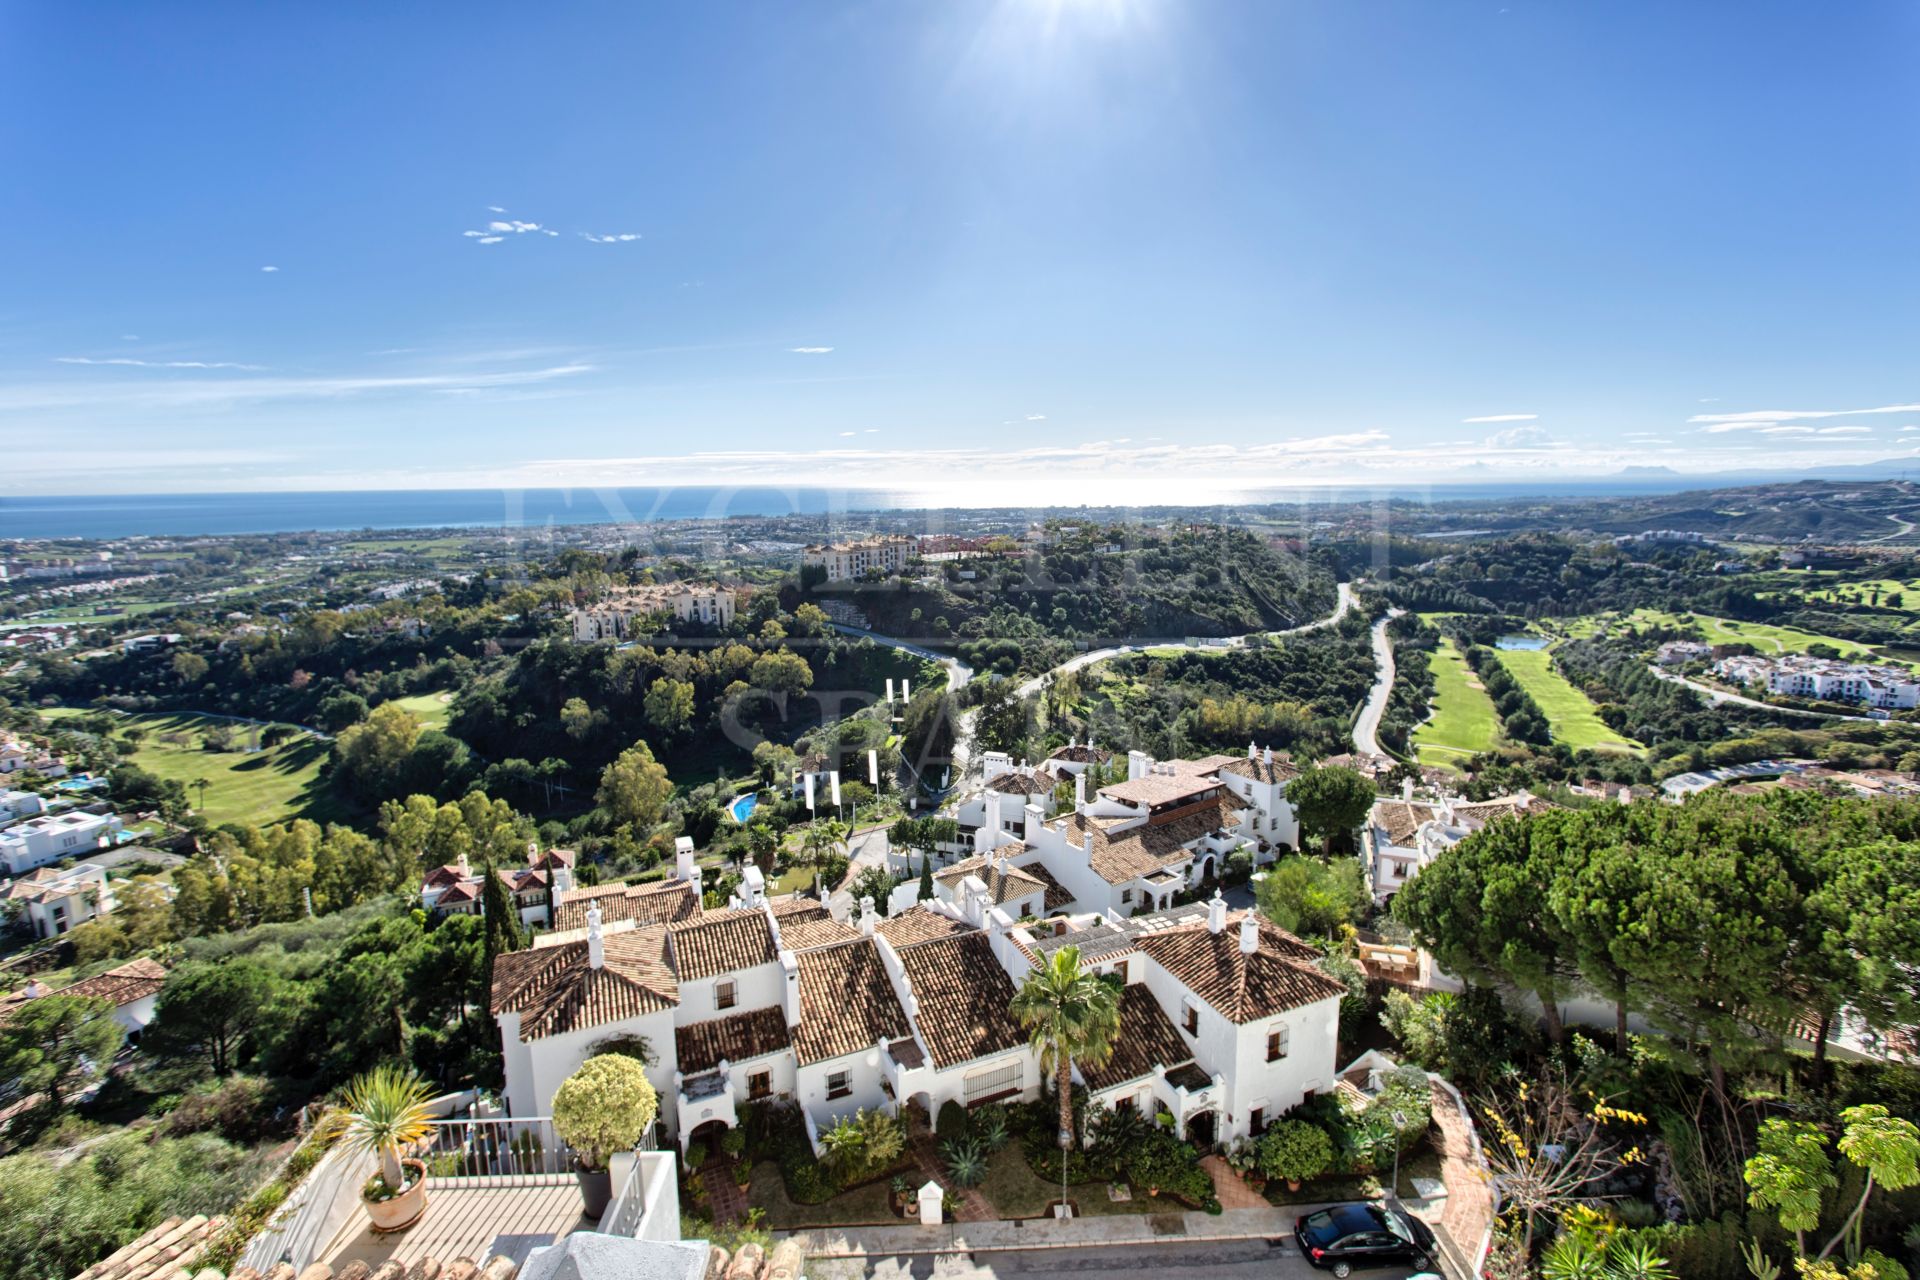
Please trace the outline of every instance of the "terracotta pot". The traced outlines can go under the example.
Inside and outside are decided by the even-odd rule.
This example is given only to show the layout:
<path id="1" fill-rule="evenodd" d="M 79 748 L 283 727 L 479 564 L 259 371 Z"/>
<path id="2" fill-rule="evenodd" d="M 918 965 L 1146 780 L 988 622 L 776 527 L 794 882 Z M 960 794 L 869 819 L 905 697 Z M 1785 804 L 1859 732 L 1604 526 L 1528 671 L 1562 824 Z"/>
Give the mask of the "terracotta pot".
<path id="1" fill-rule="evenodd" d="M 611 1172 L 607 1169 L 589 1170 L 583 1167 L 576 1167 L 576 1177 L 582 1196 L 584 1216 L 597 1221 L 604 1214 L 612 1196 Z"/>
<path id="2" fill-rule="evenodd" d="M 393 1232 L 412 1226 L 424 1212 L 427 1198 L 425 1182 L 427 1171 L 424 1162 L 414 1159 L 402 1159 L 403 1178 L 410 1174 L 413 1180 L 406 1190 L 389 1199 L 381 1201 L 362 1200 L 375 1232 Z"/>
<path id="3" fill-rule="evenodd" d="M 1298 1192 L 1301 1187 L 1301 1183 L 1296 1180 L 1289 1179 L 1287 1182 L 1289 1192 Z"/>

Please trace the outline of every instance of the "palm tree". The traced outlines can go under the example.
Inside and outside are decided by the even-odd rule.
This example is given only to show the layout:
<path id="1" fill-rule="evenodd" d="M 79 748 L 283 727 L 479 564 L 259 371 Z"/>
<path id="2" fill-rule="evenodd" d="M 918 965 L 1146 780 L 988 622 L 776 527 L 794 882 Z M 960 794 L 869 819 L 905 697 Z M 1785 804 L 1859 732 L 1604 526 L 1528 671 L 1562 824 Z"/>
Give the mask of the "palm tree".
<path id="1" fill-rule="evenodd" d="M 1119 1026 L 1118 997 L 1114 986 L 1099 975 L 1081 970 L 1077 946 L 1065 946 L 1056 951 L 1047 963 L 1028 972 L 1010 1006 L 1011 1012 L 1030 1032 L 1030 1041 L 1043 1069 L 1054 1071 L 1058 1087 L 1064 1176 L 1065 1151 L 1074 1139 L 1071 1088 L 1072 1065 L 1076 1060 L 1084 1067 L 1097 1067 L 1108 1061 Z"/>
<path id="2" fill-rule="evenodd" d="M 194 779 L 189 785 L 199 790 L 200 800 L 199 808 L 204 811 L 205 792 L 211 784 L 210 780 L 204 777 Z"/>
<path id="3" fill-rule="evenodd" d="M 430 1087 L 415 1071 L 383 1065 L 352 1080 L 341 1110 L 329 1118 L 351 1152 L 376 1154 L 389 1189 L 397 1193 L 405 1186 L 400 1154 L 426 1137 L 431 1129 L 426 1105 L 432 1095 Z"/>
<path id="4" fill-rule="evenodd" d="M 746 833 L 748 846 L 755 861 L 764 875 L 770 876 L 773 869 L 773 857 L 780 845 L 781 837 L 770 824 L 763 822 L 748 823 Z"/>
<path id="5" fill-rule="evenodd" d="M 846 825 L 830 819 L 812 821 L 804 835 L 800 851 L 800 865 L 817 868 L 831 855 L 836 852 L 848 833 Z"/>

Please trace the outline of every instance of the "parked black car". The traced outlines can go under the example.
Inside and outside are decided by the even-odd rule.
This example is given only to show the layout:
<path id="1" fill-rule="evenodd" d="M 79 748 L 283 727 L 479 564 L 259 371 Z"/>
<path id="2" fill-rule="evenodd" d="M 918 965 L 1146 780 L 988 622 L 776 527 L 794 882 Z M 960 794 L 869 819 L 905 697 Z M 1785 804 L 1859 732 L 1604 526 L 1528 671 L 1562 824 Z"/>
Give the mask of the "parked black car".
<path id="1" fill-rule="evenodd" d="M 1330 1269 L 1337 1278 L 1359 1269 L 1395 1264 L 1407 1264 L 1425 1270 L 1437 1253 L 1436 1238 L 1427 1224 L 1396 1206 L 1371 1203 L 1343 1204 L 1299 1218 L 1296 1224 L 1296 1241 L 1309 1262 L 1317 1268 Z"/>

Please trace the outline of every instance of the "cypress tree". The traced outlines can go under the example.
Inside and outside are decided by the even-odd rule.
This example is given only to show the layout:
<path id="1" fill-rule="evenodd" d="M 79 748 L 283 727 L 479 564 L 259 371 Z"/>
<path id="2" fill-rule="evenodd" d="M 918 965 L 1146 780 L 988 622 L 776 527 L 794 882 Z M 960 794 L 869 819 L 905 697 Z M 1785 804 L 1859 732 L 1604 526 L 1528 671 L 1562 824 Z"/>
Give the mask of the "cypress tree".
<path id="1" fill-rule="evenodd" d="M 493 958 L 502 953 L 523 949 L 527 944 L 518 919 L 517 909 L 502 880 L 496 873 L 492 863 L 484 866 L 484 883 L 482 897 L 485 951 L 489 974 Z"/>
<path id="2" fill-rule="evenodd" d="M 923 851 L 923 860 L 917 899 L 922 902 L 934 898 L 935 894 L 933 878 L 931 868 L 931 850 Z"/>

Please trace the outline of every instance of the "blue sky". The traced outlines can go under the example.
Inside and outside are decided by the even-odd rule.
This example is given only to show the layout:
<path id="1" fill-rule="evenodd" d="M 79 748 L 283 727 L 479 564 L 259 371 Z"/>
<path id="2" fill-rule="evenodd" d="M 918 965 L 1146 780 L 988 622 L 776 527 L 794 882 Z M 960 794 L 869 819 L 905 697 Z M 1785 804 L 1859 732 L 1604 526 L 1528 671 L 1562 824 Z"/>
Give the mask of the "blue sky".
<path id="1" fill-rule="evenodd" d="M 93 7 L 17 1 L 0 13 L 0 493 L 743 481 L 948 485 L 1075 501 L 1262 482 L 1605 472 L 1636 463 L 1700 472 L 1890 457 L 1920 445 L 1918 6 L 1910 3 L 1572 3 L 1565 0 L 1007 0 L 973 4 L 463 5 L 193 5 Z"/>

